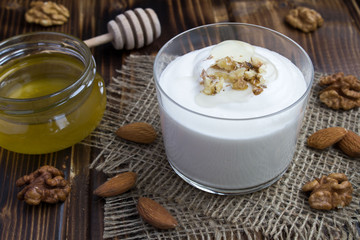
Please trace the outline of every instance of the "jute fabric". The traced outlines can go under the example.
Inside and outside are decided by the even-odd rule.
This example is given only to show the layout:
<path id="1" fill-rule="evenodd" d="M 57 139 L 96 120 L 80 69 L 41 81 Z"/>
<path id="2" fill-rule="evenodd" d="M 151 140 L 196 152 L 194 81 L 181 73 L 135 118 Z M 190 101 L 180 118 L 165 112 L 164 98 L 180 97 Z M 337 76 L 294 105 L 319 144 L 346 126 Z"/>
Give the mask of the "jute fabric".
<path id="1" fill-rule="evenodd" d="M 319 102 L 317 82 L 321 74 L 315 73 L 315 80 L 297 144 L 297 148 L 290 167 L 280 180 L 268 188 L 251 194 L 236 196 L 221 196 L 207 193 L 192 187 L 175 174 L 167 160 L 162 139 L 159 114 L 152 68 L 154 57 L 150 56 L 130 55 L 121 69 L 117 71 L 116 76 L 107 87 L 108 101 L 106 112 L 100 125 L 83 144 L 93 147 L 96 157 L 90 167 L 98 171 L 102 171 L 110 177 L 126 171 L 135 171 L 138 175 L 136 187 L 128 192 L 118 196 L 106 198 L 104 208 L 104 238 L 133 239 L 256 239 L 260 236 L 264 239 L 360 239 L 360 232 L 360 190 L 360 161 L 348 157 L 335 147 L 320 151 L 306 147 L 306 139 L 312 133 L 325 127 L 340 126 L 360 133 L 360 110 L 336 111 L 328 108 Z M 301 191 L 303 184 L 310 180 L 334 172 L 346 173 L 354 188 L 353 198 L 350 205 L 344 208 L 331 211 L 322 211 L 310 209 L 308 202 L 308 194 Z M 179 222 L 179 226 L 172 230 L 159 230 L 142 221 L 136 209 L 137 200 L 142 196 L 152 198 L 168 209 Z M 152 124 L 158 133 L 158 138 L 153 144 L 147 145 L 133 143 L 116 137 L 115 132 L 121 125 L 142 121 Z"/>

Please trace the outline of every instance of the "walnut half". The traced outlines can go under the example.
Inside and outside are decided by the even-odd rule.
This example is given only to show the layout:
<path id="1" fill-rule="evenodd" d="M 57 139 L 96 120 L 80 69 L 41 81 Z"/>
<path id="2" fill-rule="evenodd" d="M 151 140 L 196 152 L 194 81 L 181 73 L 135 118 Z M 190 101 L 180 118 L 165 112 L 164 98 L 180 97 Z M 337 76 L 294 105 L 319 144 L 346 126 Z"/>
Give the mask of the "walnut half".
<path id="1" fill-rule="evenodd" d="M 65 201 L 71 189 L 70 184 L 63 177 L 63 173 L 56 168 L 51 166 L 45 165 L 40 168 L 32 173 L 24 176 L 20 178 L 16 181 L 16 186 L 20 187 L 27 184 L 17 195 L 18 199 L 23 200 L 27 203 L 31 205 L 37 205 L 41 202 L 52 203 L 56 203 L 59 201 Z"/>
<path id="2" fill-rule="evenodd" d="M 295 28 L 299 29 L 304 32 L 310 32 L 315 30 L 323 25 L 324 21 L 320 14 L 314 10 L 309 8 L 303 7 L 297 7 L 297 8 L 290 10 L 288 14 L 285 19 L 289 24 Z"/>
<path id="3" fill-rule="evenodd" d="M 349 75 L 345 76 L 343 72 L 339 72 L 332 75 L 326 76 L 321 78 L 319 84 L 321 86 L 326 86 L 326 88 L 320 91 L 319 95 L 320 101 L 327 105 L 329 107 L 336 110 L 338 109 L 349 110 L 353 108 L 360 107 L 360 82 L 354 75 Z"/>
<path id="4" fill-rule="evenodd" d="M 323 176 L 319 179 L 316 179 L 305 184 L 301 189 L 305 192 L 312 191 L 309 200 L 310 207 L 316 209 L 325 210 L 329 210 L 346 206 L 350 204 L 352 197 L 353 188 L 351 184 L 348 180 L 345 174 L 339 173 L 332 173 L 327 176 Z"/>
<path id="5" fill-rule="evenodd" d="M 68 21 L 70 14 L 67 8 L 63 5 L 52 2 L 51 2 L 34 1 L 30 3 L 31 9 L 28 10 L 25 14 L 25 18 L 28 23 L 35 23 L 44 26 L 61 25 Z"/>

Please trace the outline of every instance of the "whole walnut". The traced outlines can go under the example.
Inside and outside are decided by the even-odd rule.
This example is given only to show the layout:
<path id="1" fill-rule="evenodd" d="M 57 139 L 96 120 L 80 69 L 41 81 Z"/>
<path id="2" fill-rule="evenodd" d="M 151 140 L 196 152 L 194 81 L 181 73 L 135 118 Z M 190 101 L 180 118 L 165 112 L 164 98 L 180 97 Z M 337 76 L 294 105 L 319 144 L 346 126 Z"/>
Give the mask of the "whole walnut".
<path id="1" fill-rule="evenodd" d="M 332 173 L 327 176 L 323 176 L 319 179 L 316 179 L 305 184 L 301 189 L 305 192 L 311 191 L 309 199 L 309 203 L 311 208 L 322 210 L 329 210 L 346 206 L 350 204 L 352 197 L 353 188 L 351 184 L 348 180 L 345 174 L 341 173 Z"/>
<path id="2" fill-rule="evenodd" d="M 64 174 L 56 168 L 51 166 L 45 165 L 40 168 L 32 173 L 24 176 L 20 178 L 16 181 L 16 186 L 20 187 L 26 185 L 17 195 L 18 199 L 23 200 L 27 203 L 31 205 L 37 205 L 41 202 L 52 203 L 56 203 L 59 201 L 65 201 L 71 189 L 69 182 L 63 178 Z"/>
<path id="3" fill-rule="evenodd" d="M 315 30 L 323 25 L 324 21 L 320 14 L 314 10 L 309 8 L 303 7 L 297 7 L 297 8 L 290 10 L 288 14 L 285 19 L 290 25 L 307 33 Z"/>

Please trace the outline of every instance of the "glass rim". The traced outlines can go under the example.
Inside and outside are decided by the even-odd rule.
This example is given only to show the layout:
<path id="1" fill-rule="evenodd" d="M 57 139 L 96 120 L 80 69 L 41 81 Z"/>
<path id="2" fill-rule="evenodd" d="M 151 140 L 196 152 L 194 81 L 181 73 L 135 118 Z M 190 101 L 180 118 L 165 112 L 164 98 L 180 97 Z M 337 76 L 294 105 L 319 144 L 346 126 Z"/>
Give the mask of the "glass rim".
<path id="1" fill-rule="evenodd" d="M 271 117 L 277 115 L 290 109 L 297 105 L 300 102 L 307 97 L 312 87 L 314 79 L 314 67 L 310 57 L 304 49 L 296 42 L 290 38 L 283 34 L 272 29 L 265 27 L 253 24 L 246 23 L 228 22 L 224 22 L 220 23 L 216 23 L 204 25 L 189 29 L 173 37 L 164 44 L 161 48 L 155 57 L 153 69 L 155 84 L 162 94 L 174 104 L 184 110 L 195 114 L 204 117 L 214 119 L 230 121 L 240 121 L 261 119 Z M 177 102 L 166 93 L 159 83 L 159 79 L 156 70 L 157 64 L 158 66 L 159 57 L 172 42 L 176 39 L 191 32 L 199 29 L 203 29 L 211 27 L 224 26 L 245 26 L 260 29 L 271 32 L 276 35 L 286 39 L 288 41 L 295 45 L 303 53 L 305 57 L 311 65 L 311 78 L 307 87 L 306 91 L 294 102 L 288 106 L 280 110 L 267 114 L 255 117 L 235 118 L 218 117 L 197 112 L 189 108 L 182 105 Z"/>
<path id="2" fill-rule="evenodd" d="M 83 41 L 78 38 L 68 34 L 57 32 L 37 31 L 39 32 L 34 32 L 17 35 L 6 39 L 0 42 L 0 50 L 5 49 L 11 48 L 20 43 L 18 42 L 22 38 L 39 35 L 58 36 L 66 38 L 80 45 L 75 49 L 80 55 L 84 57 L 85 61 L 84 65 L 84 69 L 79 76 L 78 79 L 71 84 L 55 92 L 41 96 L 37 97 L 29 98 L 16 98 L 0 97 L 0 102 L 11 103 L 25 103 L 34 102 L 46 99 L 51 99 L 60 95 L 65 92 L 69 91 L 74 88 L 86 79 L 86 77 L 93 68 L 96 68 L 96 64 L 91 52 L 87 45 Z M 52 43 L 56 40 L 52 39 L 46 39 L 36 42 L 39 43 Z M 3 49 L 4 45 L 11 43 L 10 44 Z M 85 52 L 80 51 L 79 49 L 85 50 Z M 60 42 L 65 46 L 64 42 Z M 25 43 L 27 42 L 20 42 Z"/>

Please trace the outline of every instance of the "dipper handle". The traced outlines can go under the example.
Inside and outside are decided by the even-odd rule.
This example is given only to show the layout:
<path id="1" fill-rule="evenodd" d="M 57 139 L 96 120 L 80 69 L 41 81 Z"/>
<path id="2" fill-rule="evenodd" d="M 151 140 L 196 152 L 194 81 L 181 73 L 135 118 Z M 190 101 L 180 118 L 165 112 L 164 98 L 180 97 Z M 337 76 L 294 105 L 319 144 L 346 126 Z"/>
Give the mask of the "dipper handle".
<path id="1" fill-rule="evenodd" d="M 90 48 L 101 45 L 105 44 L 112 41 L 114 39 L 113 34 L 109 33 L 101 35 L 100 35 L 84 41 L 86 45 Z"/>
<path id="2" fill-rule="evenodd" d="M 136 48 L 140 48 L 146 45 L 151 44 L 154 40 L 160 36 L 161 32 L 161 26 L 158 18 L 156 14 L 153 9 L 147 8 L 148 9 L 135 8 L 137 9 L 125 11 L 124 14 L 120 14 L 113 20 L 109 21 L 107 25 L 108 33 L 89 39 L 84 41 L 86 45 L 90 48 L 104 44 L 111 41 L 115 49 L 122 49 L 124 48 L 128 50 Z"/>

